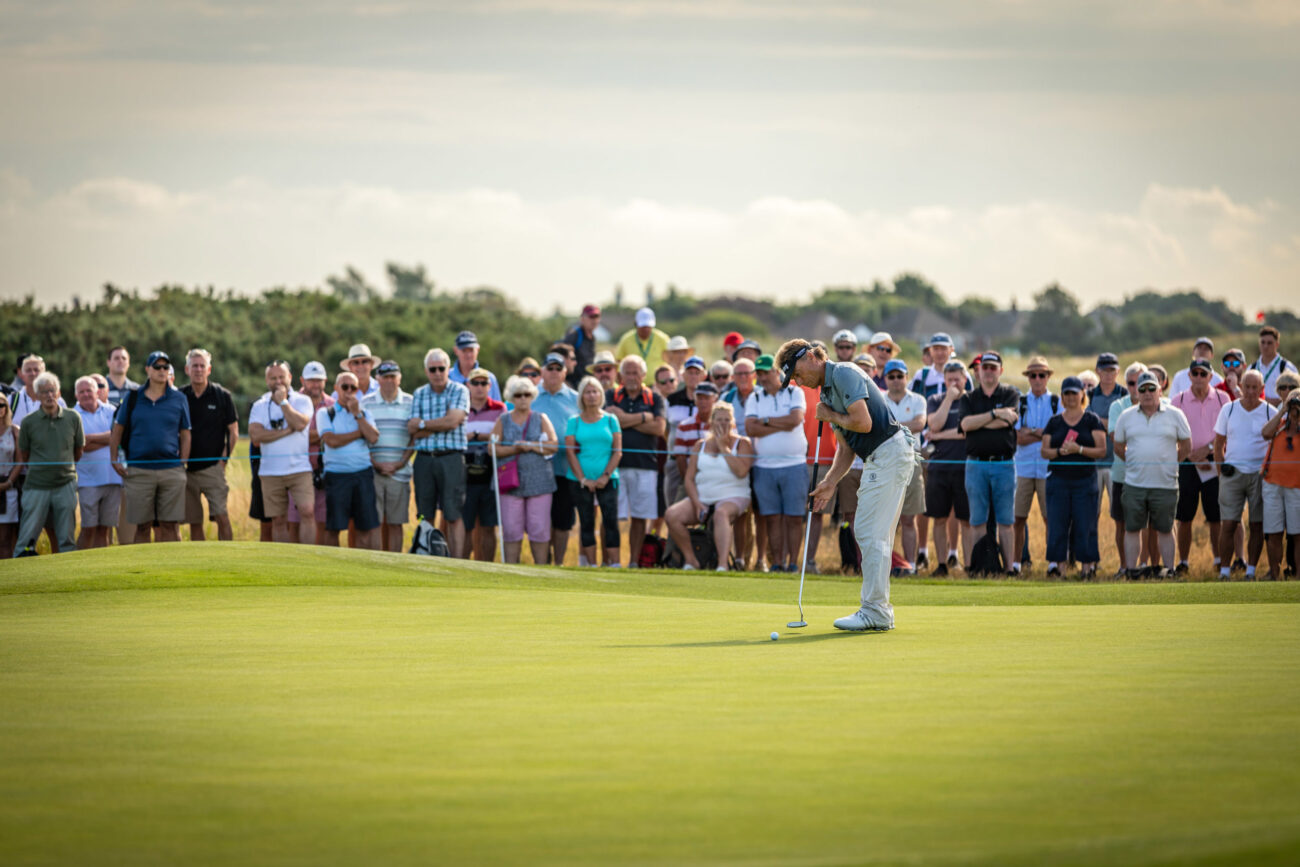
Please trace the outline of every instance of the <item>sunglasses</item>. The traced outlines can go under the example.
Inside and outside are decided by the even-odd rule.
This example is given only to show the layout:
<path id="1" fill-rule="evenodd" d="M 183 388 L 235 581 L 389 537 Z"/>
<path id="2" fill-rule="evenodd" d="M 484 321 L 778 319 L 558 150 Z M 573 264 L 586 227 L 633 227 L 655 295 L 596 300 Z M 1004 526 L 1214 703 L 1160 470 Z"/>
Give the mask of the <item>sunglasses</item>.
<path id="1" fill-rule="evenodd" d="M 469 385 L 475 387 L 488 387 L 490 384 L 488 380 L 477 379 L 469 382 Z"/>
<path id="2" fill-rule="evenodd" d="M 1289 385 L 1280 385 L 1275 388 L 1279 393 L 1291 391 L 1294 387 Z"/>
<path id="3" fill-rule="evenodd" d="M 893 352 L 893 347 L 889 345 L 882 345 L 884 344 L 871 347 L 873 350 L 885 352 Z"/>
<path id="4" fill-rule="evenodd" d="M 612 366 L 599 366 L 593 368 L 596 374 L 607 373 L 611 373 L 615 371 L 615 368 Z"/>
<path id="5" fill-rule="evenodd" d="M 669 379 L 656 380 L 657 384 L 661 386 L 665 386 L 675 384 L 676 380 L 671 378 Z"/>
<path id="6" fill-rule="evenodd" d="M 359 387 L 355 385 L 346 384 L 338 385 L 338 390 L 344 393 L 356 391 Z"/>
<path id="7" fill-rule="evenodd" d="M 430 366 L 426 369 L 431 373 L 436 373 L 445 372 L 448 368 L 445 366 Z"/>
<path id="8" fill-rule="evenodd" d="M 348 360 L 349 366 L 363 365 L 373 365 L 373 359 L 369 358 L 354 358 Z"/>
<path id="9" fill-rule="evenodd" d="M 1051 374 L 1043 373 L 1031 373 L 1027 375 L 1028 379 L 1032 380 L 1039 379 L 1048 379 Z"/>
<path id="10" fill-rule="evenodd" d="M 1240 367 L 1244 364 L 1241 360 L 1235 359 L 1225 360 L 1223 364 L 1225 368 L 1233 368 Z"/>
<path id="11" fill-rule="evenodd" d="M 152 369 L 165 371 L 171 366 L 166 363 L 153 364 Z"/>
<path id="12" fill-rule="evenodd" d="M 1189 372 L 1190 377 L 1203 378 L 1207 378 L 1209 375 L 1209 373 L 1203 369 L 1197 369 Z"/>
<path id="13" fill-rule="evenodd" d="M 521 375 L 531 378 L 537 378 L 541 376 L 540 371 L 534 370 L 521 371 Z"/>
<path id="14" fill-rule="evenodd" d="M 564 369 L 563 365 L 556 364 L 552 364 L 544 368 L 548 371 L 558 371 L 562 372 Z"/>
<path id="15" fill-rule="evenodd" d="M 1129 380 L 1126 385 L 1130 388 L 1136 388 L 1137 384 L 1137 380 Z"/>
<path id="16" fill-rule="evenodd" d="M 891 373 L 886 376 L 886 380 L 900 380 L 905 378 L 905 375 L 900 373 Z"/>
<path id="17" fill-rule="evenodd" d="M 1158 390 L 1158 386 L 1153 384 L 1147 384 L 1138 388 L 1139 393 L 1149 393 L 1154 392 Z"/>
<path id="18" fill-rule="evenodd" d="M 731 377 L 730 375 L 725 373 L 717 373 L 719 374 L 714 374 L 710 377 L 715 380 L 723 381 Z"/>

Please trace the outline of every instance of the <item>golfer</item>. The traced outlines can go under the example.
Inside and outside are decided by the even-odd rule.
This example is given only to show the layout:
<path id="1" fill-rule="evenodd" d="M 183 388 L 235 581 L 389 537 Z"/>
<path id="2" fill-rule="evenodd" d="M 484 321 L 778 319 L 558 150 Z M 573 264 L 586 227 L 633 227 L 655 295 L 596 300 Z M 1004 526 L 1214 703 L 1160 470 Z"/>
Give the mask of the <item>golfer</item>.
<path id="1" fill-rule="evenodd" d="M 863 575 L 860 610 L 834 621 L 835 628 L 851 631 L 880 631 L 894 628 L 893 608 L 889 600 L 889 578 L 894 539 L 904 497 L 917 463 L 910 434 L 894 420 L 882 392 L 856 363 L 829 361 L 825 349 L 798 338 L 787 342 L 778 350 L 777 361 L 783 375 L 783 385 L 792 379 L 801 386 L 822 389 L 815 415 L 819 422 L 830 422 L 837 441 L 836 455 L 824 479 L 813 489 L 811 509 L 822 509 L 835 494 L 839 481 L 851 467 L 855 454 L 864 460 L 854 525 L 855 538 L 861 550 Z"/>

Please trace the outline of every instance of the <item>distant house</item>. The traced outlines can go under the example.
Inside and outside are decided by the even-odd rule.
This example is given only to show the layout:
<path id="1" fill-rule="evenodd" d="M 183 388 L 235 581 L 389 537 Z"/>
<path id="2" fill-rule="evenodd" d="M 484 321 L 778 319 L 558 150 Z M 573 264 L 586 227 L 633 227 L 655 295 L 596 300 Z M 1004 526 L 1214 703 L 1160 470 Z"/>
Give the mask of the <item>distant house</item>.
<path id="1" fill-rule="evenodd" d="M 880 330 L 887 332 L 896 340 L 905 339 L 924 346 L 931 336 L 940 331 L 952 336 L 957 352 L 964 352 L 971 339 L 968 332 L 952 320 L 924 307 L 910 307 L 897 311 L 885 319 L 881 326 Z"/>
<path id="2" fill-rule="evenodd" d="M 1008 310 L 991 313 L 974 322 L 967 330 L 974 348 L 979 349 L 1000 349 L 1005 343 L 1018 344 L 1022 339 L 1031 314 L 1027 311 L 1020 311 L 1014 306 Z"/>
<path id="3" fill-rule="evenodd" d="M 783 325 L 779 329 L 782 334 L 801 336 L 811 340 L 821 340 L 828 344 L 836 331 L 850 326 L 834 315 L 822 311 L 808 310 L 790 322 Z"/>

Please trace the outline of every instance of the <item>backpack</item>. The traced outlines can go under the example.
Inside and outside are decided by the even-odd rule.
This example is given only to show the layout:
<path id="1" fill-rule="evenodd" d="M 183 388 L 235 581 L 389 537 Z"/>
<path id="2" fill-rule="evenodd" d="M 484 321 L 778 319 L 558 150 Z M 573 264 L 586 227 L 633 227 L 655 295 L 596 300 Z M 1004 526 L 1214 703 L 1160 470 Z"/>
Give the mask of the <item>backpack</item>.
<path id="1" fill-rule="evenodd" d="M 852 527 L 847 521 L 842 523 L 839 528 L 838 539 L 842 570 L 855 574 L 861 573 L 861 553 Z"/>
<path id="2" fill-rule="evenodd" d="M 719 564 L 718 555 L 713 535 L 714 506 L 710 506 L 704 524 L 687 528 L 692 549 L 701 570 L 715 570 Z M 682 553 L 671 539 L 669 539 L 661 565 L 667 568 L 680 569 L 685 563 Z"/>
<path id="3" fill-rule="evenodd" d="M 1022 425 L 1026 424 L 1028 412 L 1028 394 L 1021 394 L 1019 398 L 1019 418 Z M 1059 397 L 1055 394 L 1049 394 L 1050 400 L 1051 415 L 1056 415 L 1059 411 Z"/>
<path id="4" fill-rule="evenodd" d="M 439 529 L 435 527 L 426 519 L 421 519 L 419 523 L 415 528 L 409 553 L 420 555 L 443 557 L 450 557 L 449 548 L 445 538 Z"/>
<path id="5" fill-rule="evenodd" d="M 972 549 L 971 563 L 967 573 L 971 576 L 987 576 L 1000 577 L 1006 572 L 1006 566 L 1002 557 L 996 529 L 981 536 Z"/>
<path id="6" fill-rule="evenodd" d="M 666 547 L 665 540 L 661 537 L 652 533 L 646 534 L 636 561 L 639 569 L 658 568 L 664 564 Z"/>

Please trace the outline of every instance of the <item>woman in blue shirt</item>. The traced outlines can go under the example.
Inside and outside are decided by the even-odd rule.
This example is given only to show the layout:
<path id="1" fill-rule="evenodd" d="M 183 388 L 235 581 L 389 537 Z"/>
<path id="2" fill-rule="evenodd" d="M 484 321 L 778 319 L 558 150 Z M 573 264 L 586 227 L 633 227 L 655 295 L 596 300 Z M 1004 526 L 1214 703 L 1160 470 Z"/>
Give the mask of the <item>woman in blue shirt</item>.
<path id="1" fill-rule="evenodd" d="M 572 487 L 572 498 L 577 508 L 580 525 L 581 565 L 596 565 L 595 509 L 598 504 L 601 512 L 605 566 L 619 567 L 621 541 L 618 524 L 618 466 L 622 453 L 622 431 L 617 419 L 603 410 L 605 399 L 604 388 L 596 377 L 586 376 L 579 384 L 579 414 L 569 419 L 565 436 L 566 456 L 568 464 L 567 480 Z"/>

